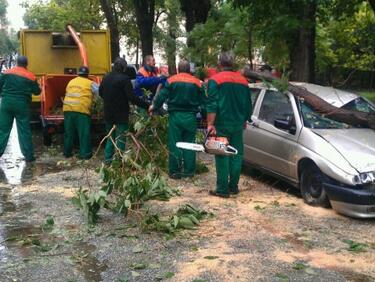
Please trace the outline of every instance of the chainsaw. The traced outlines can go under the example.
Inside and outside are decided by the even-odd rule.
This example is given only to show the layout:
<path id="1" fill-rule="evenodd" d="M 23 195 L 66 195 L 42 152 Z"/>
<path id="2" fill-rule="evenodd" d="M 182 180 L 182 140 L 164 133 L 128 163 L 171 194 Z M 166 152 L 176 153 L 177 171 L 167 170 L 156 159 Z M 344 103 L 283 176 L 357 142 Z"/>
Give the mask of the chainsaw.
<path id="1" fill-rule="evenodd" d="M 183 142 L 177 142 L 176 145 L 178 148 L 196 151 L 199 152 L 204 152 L 209 154 L 218 155 L 227 155 L 225 156 L 237 155 L 238 151 L 234 147 L 230 146 L 227 138 L 225 137 L 208 136 L 208 134 L 206 134 L 205 140 L 204 144 L 191 143 Z"/>

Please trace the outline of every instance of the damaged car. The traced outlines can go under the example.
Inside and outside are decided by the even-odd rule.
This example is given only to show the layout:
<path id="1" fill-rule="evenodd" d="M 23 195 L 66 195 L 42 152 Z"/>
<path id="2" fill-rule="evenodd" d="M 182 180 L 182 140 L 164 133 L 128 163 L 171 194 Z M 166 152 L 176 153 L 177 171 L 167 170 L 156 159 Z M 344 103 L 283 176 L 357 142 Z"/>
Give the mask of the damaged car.
<path id="1" fill-rule="evenodd" d="M 253 113 L 244 133 L 244 161 L 252 167 L 259 169 L 284 180 L 299 188 L 305 202 L 311 205 L 330 206 L 337 212 L 348 216 L 362 218 L 375 218 L 375 131 L 368 128 L 360 128 L 330 119 L 320 114 L 301 99 L 288 92 L 284 93 L 261 83 L 249 85 L 252 91 Z M 361 96 L 348 92 L 328 87 L 305 83 L 292 83 L 296 85 L 302 87 L 336 107 L 370 113 L 375 111 L 375 105 Z"/>

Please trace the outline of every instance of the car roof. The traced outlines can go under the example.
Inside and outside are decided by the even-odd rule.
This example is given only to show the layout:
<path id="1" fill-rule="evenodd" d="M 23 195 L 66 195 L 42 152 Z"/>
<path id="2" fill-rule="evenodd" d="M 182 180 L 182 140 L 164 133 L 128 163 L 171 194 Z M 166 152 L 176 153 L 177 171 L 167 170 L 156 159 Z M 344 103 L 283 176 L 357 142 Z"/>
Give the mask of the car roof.
<path id="1" fill-rule="evenodd" d="M 322 86 L 315 84 L 308 83 L 302 82 L 290 82 L 294 85 L 302 87 L 321 98 L 327 102 L 337 107 L 342 107 L 342 106 L 359 97 L 359 96 L 353 93 L 333 88 L 333 87 Z M 257 88 L 267 88 L 267 85 L 260 83 L 254 83 L 249 85 L 250 87 Z"/>

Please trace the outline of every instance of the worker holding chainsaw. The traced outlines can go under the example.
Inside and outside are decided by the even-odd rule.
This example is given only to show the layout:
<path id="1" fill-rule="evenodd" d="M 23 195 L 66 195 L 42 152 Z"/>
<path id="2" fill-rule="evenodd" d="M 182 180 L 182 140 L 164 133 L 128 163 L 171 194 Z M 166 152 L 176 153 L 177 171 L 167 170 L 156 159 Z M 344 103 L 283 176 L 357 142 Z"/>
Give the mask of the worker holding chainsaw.
<path id="1" fill-rule="evenodd" d="M 87 66 L 81 66 L 78 72 L 78 76 L 69 82 L 66 88 L 66 92 L 63 103 L 64 121 L 64 157 L 71 157 L 74 143 L 78 132 L 79 148 L 79 159 L 88 159 L 92 157 L 91 137 L 90 133 L 91 125 L 91 111 L 93 100 L 93 95 L 98 95 L 99 87 L 97 84 L 88 78 L 89 70 Z"/>
<path id="2" fill-rule="evenodd" d="M 169 116 L 168 143 L 169 153 L 169 174 L 171 178 L 178 179 L 182 177 L 190 177 L 194 176 L 196 167 L 196 155 L 194 151 L 188 150 L 182 150 L 176 147 L 177 142 L 195 142 L 197 124 L 196 115 L 199 110 L 199 107 L 203 105 L 205 101 L 205 95 L 201 81 L 190 74 L 190 63 L 186 60 L 181 60 L 178 66 L 178 74 L 170 77 L 167 81 L 163 89 L 156 95 L 152 105 L 149 109 L 150 112 L 160 108 L 167 101 Z"/>
<path id="3" fill-rule="evenodd" d="M 247 80 L 241 74 L 233 71 L 234 57 L 233 52 L 225 52 L 220 54 L 219 58 L 220 72 L 209 79 L 208 84 L 208 98 L 206 107 L 207 111 L 207 131 L 212 136 L 217 136 L 218 141 L 229 144 L 237 150 L 237 154 L 229 155 L 216 155 L 215 158 L 217 177 L 216 190 L 210 192 L 211 195 L 227 198 L 231 194 L 239 194 L 238 186 L 242 164 L 243 152 L 243 131 L 244 125 L 251 115 L 252 109 L 250 91 Z"/>

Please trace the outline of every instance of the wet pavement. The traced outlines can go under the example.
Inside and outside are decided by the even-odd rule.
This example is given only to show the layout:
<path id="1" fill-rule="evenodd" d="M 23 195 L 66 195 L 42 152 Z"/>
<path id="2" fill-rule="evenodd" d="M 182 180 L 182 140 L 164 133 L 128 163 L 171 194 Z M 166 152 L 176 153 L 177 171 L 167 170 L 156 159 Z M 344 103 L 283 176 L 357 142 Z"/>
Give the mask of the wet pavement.
<path id="1" fill-rule="evenodd" d="M 95 246 L 81 240 L 71 245 L 67 242 L 63 252 L 60 251 L 63 241 L 67 238 L 58 232 L 51 232 L 51 230 L 44 230 L 43 224 L 31 224 L 27 213 L 33 209 L 32 203 L 19 202 L 11 197 L 18 194 L 11 190 L 17 190 L 18 185 L 30 183 L 37 177 L 50 173 L 59 171 L 63 168 L 57 166 L 56 161 L 51 161 L 46 158 L 38 158 L 36 162 L 32 163 L 25 162 L 19 146 L 17 130 L 14 122 L 6 150 L 1 158 L 0 157 L 0 281 L 25 281 L 21 277 L 27 277 L 22 271 L 23 265 L 34 260 L 39 260 L 47 252 L 52 252 L 57 251 L 51 255 L 61 256 L 67 268 L 74 267 L 80 274 L 75 274 L 74 277 L 78 277 L 82 276 L 82 281 L 102 281 L 101 273 L 107 269 L 106 265 L 98 261 L 93 254 L 96 250 Z M 34 132 L 33 141 L 35 147 L 36 155 L 41 156 L 46 149 L 49 155 L 56 155 L 60 153 L 53 149 L 41 146 L 41 137 L 39 132 Z M 67 229 L 75 233 L 76 225 L 69 225 Z M 40 270 L 35 273 L 30 273 L 30 277 L 37 277 Z M 8 276 L 5 270 L 12 268 L 13 269 Z M 29 281 L 42 281 L 37 278 L 33 279 Z M 66 279 L 60 276 L 61 280 Z"/>
<path id="2" fill-rule="evenodd" d="M 375 270 L 373 262 L 375 258 L 374 221 L 359 221 L 337 215 L 334 211 L 305 205 L 297 193 L 287 193 L 288 187 L 276 187 L 275 183 L 242 176 L 240 196 L 225 200 L 209 197 L 207 191 L 215 181 L 214 167 L 210 166 L 211 172 L 187 182 L 171 181 L 172 186 L 182 186 L 182 195 L 162 204 L 154 203 L 156 209 L 173 211 L 183 203 L 189 203 L 213 213 L 215 217 L 202 223 L 199 229 L 167 241 L 163 235 L 153 233 L 149 234 L 135 227 L 131 219 L 103 211 L 100 223 L 94 228 L 87 227 L 82 210 L 77 210 L 70 201 L 82 183 L 82 170 L 78 168 L 70 170 L 56 166 L 61 153 L 59 148 L 42 148 L 40 140 L 35 141 L 38 160 L 32 164 L 24 163 L 18 146 L 17 135 L 13 132 L 6 152 L 0 161 L 0 281 L 179 281 L 370 281 L 375 281 Z M 364 244 L 365 251 L 351 251 L 344 239 Z M 99 183 L 98 175 L 92 171 L 91 183 Z M 48 225 L 48 218 L 53 219 L 53 224 Z"/>

